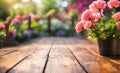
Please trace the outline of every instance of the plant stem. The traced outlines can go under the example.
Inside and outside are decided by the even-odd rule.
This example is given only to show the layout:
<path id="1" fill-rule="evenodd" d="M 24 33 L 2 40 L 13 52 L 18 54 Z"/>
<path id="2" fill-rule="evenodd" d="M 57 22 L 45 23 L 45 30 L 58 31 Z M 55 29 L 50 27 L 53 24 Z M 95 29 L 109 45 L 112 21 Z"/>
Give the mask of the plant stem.
<path id="1" fill-rule="evenodd" d="M 101 18 L 101 22 L 103 25 L 105 30 L 105 25 L 104 21 L 101 10 L 99 10 Z"/>

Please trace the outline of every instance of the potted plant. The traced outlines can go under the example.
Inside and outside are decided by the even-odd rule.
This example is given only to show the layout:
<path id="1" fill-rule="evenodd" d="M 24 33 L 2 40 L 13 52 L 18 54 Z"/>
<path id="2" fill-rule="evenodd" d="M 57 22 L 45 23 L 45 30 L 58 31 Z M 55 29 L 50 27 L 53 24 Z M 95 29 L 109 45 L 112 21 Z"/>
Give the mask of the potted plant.
<path id="1" fill-rule="evenodd" d="M 94 1 L 90 6 L 89 4 L 89 9 L 85 10 L 82 14 L 81 16 L 81 20 L 77 23 L 75 28 L 78 33 L 82 31 L 83 29 L 88 30 L 89 30 L 89 33 L 88 33 L 93 39 L 97 39 L 98 41 L 99 50 L 101 55 L 107 56 L 112 55 L 112 56 L 115 55 L 120 55 L 120 45 L 119 47 L 120 41 L 120 12 L 116 12 L 115 8 L 119 7 L 120 5 L 120 1 L 116 0 L 110 0 L 107 2 L 103 0 L 96 0 L 98 1 Z M 104 9 L 108 6 L 111 10 L 110 12 L 112 13 L 108 13 L 110 14 L 106 16 L 103 12 L 104 12 Z M 106 20 L 106 18 L 109 18 L 109 20 Z"/>

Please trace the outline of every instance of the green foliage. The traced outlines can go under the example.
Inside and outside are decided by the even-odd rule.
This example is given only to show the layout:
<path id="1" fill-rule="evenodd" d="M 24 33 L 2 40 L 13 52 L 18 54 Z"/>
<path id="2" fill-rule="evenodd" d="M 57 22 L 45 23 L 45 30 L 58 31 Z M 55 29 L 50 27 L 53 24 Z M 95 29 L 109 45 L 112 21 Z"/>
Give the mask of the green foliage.
<path id="1" fill-rule="evenodd" d="M 37 7 L 36 4 L 31 0 L 29 2 L 21 4 L 24 6 L 22 6 L 23 12 L 23 13 L 27 14 L 30 13 L 34 13 L 35 14 L 37 10 L 36 11 Z"/>
<path id="2" fill-rule="evenodd" d="M 48 14 L 48 12 L 52 12 L 49 10 L 54 10 L 56 13 L 58 10 L 58 9 L 56 5 L 56 0 L 48 0 L 50 1 L 46 0 L 42 0 L 42 1 L 41 14 L 44 15 Z"/>
<path id="3" fill-rule="evenodd" d="M 9 17 L 9 12 L 5 6 L 4 8 L 1 4 L 0 6 L 0 18 L 1 20 L 5 20 L 8 15 Z"/>
<path id="4" fill-rule="evenodd" d="M 22 42 L 26 40 L 28 40 L 28 36 L 21 33 L 21 35 L 20 35 L 15 38 L 17 40 L 15 41 Z"/>
<path id="5" fill-rule="evenodd" d="M 37 9 L 38 9 L 36 4 L 31 0 L 29 0 L 29 1 L 24 3 L 20 2 L 21 6 L 17 8 L 11 9 L 10 8 L 11 12 L 11 15 L 13 13 L 22 15 L 23 14 L 27 14 L 32 13 L 36 14 L 37 13 Z"/>
<path id="6" fill-rule="evenodd" d="M 48 11 L 47 16 L 54 14 L 56 12 L 55 9 L 52 9 Z"/>
<path id="7" fill-rule="evenodd" d="M 76 9 L 71 9 L 68 15 L 71 17 L 73 16 L 76 17 L 78 16 L 78 10 Z"/>
<path id="8" fill-rule="evenodd" d="M 39 22 L 32 22 L 31 26 L 33 26 L 31 27 L 35 29 L 33 30 L 42 31 L 43 29 L 43 27 L 39 24 L 37 23 Z"/>
<path id="9" fill-rule="evenodd" d="M 97 27 L 94 27 L 96 29 L 91 31 L 93 32 L 89 34 L 93 39 L 98 39 L 96 38 L 105 39 L 108 37 L 111 38 L 120 38 L 120 34 L 118 29 L 116 27 L 116 22 L 113 21 L 115 20 L 110 20 L 112 21 L 108 20 L 109 21 L 105 23 L 105 25 L 101 25 L 101 23 L 97 24 Z M 92 27 L 91 27 L 92 30 L 94 28 Z"/>
<path id="10" fill-rule="evenodd" d="M 27 30 L 28 27 L 27 24 L 22 24 L 20 28 L 21 28 L 22 31 Z"/>

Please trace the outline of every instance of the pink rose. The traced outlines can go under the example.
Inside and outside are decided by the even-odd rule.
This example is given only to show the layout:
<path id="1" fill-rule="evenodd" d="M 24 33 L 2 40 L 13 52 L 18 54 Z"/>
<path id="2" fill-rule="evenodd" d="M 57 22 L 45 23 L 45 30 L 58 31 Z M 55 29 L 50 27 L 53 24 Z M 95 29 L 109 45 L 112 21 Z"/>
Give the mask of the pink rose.
<path id="1" fill-rule="evenodd" d="M 101 17 L 100 13 L 95 13 L 88 9 L 85 11 L 84 11 L 81 17 L 81 20 L 84 21 L 90 21 L 95 22 L 99 21 Z"/>
<path id="2" fill-rule="evenodd" d="M 118 24 L 116 25 L 117 29 L 119 29 L 120 31 L 120 21 L 116 23 Z"/>
<path id="3" fill-rule="evenodd" d="M 88 29 L 92 27 L 92 22 L 91 21 L 87 21 L 84 25 L 84 29 Z"/>
<path id="4" fill-rule="evenodd" d="M 91 4 L 89 8 L 94 11 L 95 9 L 95 11 L 98 10 L 104 9 L 106 6 L 106 2 L 103 0 L 99 0 L 95 1 Z"/>
<path id="5" fill-rule="evenodd" d="M 94 13 L 96 13 L 98 10 L 95 8 L 93 2 L 90 6 L 89 4 L 89 9 Z"/>
<path id="6" fill-rule="evenodd" d="M 116 12 L 118 13 L 115 13 L 113 17 L 115 19 L 113 20 L 119 21 L 120 19 L 120 12 Z"/>
<path id="7" fill-rule="evenodd" d="M 120 5 L 120 1 L 116 0 L 111 0 L 107 3 L 108 5 L 108 7 L 112 9 L 113 8 L 119 7 Z"/>
<path id="8" fill-rule="evenodd" d="M 81 20 L 83 21 L 87 21 L 91 20 L 92 16 L 93 18 L 92 11 L 88 9 L 84 11 L 81 16 Z"/>
<path id="9" fill-rule="evenodd" d="M 76 29 L 76 33 L 77 31 L 78 33 L 82 31 L 83 27 L 85 22 L 83 21 L 79 21 L 81 22 L 78 22 L 75 28 Z"/>
<path id="10" fill-rule="evenodd" d="M 101 18 L 101 17 L 100 13 L 96 13 L 94 14 L 93 15 L 93 22 L 98 22 Z"/>

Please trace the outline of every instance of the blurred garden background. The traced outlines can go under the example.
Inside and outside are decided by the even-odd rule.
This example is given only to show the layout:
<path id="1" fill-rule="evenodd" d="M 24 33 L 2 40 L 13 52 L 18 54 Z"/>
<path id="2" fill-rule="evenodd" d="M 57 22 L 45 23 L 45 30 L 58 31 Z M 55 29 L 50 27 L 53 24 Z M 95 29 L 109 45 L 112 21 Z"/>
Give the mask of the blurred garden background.
<path id="1" fill-rule="evenodd" d="M 52 36 L 63 37 L 76 36 L 81 37 L 85 36 L 85 31 L 82 31 L 84 32 L 77 34 L 74 28 L 74 27 L 76 23 L 80 20 L 81 13 L 86 9 L 88 8 L 89 4 L 90 4 L 95 0 L 0 0 L 0 47 L 7 45 L 18 44 L 16 43 L 22 42 L 26 40 L 27 40 L 40 36 Z M 105 10 L 105 13 L 109 13 L 109 9 L 107 7 Z"/>

